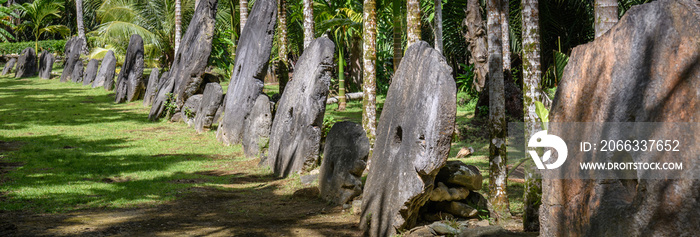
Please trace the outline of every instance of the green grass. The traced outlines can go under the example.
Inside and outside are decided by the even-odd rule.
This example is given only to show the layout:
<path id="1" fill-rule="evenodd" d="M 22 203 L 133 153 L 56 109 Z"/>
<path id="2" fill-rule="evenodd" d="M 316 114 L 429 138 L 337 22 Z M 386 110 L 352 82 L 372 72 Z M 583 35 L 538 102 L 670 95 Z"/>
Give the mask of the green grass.
<path id="1" fill-rule="evenodd" d="M 227 178 L 200 174 L 221 167 L 230 167 L 233 162 L 243 160 L 240 145 L 228 147 L 221 145 L 215 138 L 215 130 L 200 135 L 183 123 L 149 122 L 147 118 L 150 108 L 142 106 L 142 100 L 126 104 L 113 104 L 114 92 L 108 92 L 101 88 L 92 88 L 72 83 L 60 83 L 57 78 L 50 80 L 31 78 L 19 80 L 9 77 L 0 77 L 0 141 L 13 142 L 19 150 L 5 152 L 0 145 L 0 162 L 20 162 L 21 166 L 4 175 L 0 189 L 0 210 L 24 210 L 40 212 L 58 212 L 97 207 L 111 208 L 134 207 L 160 204 L 175 199 L 189 188 L 199 186 L 219 186 L 230 182 Z M 476 153 L 460 161 L 479 167 L 484 177 L 484 187 L 481 193 L 488 194 L 488 141 L 482 135 L 486 127 L 474 122 L 474 109 L 477 98 L 470 98 L 464 94 L 458 94 L 457 124 L 463 135 L 453 142 L 449 159 L 453 159 L 461 147 L 473 147 Z M 337 104 L 326 106 L 326 117 L 337 121 L 352 121 L 361 124 L 362 110 L 362 101 L 349 101 L 345 111 L 337 111 Z M 512 212 L 522 214 L 522 184 L 510 182 L 508 186 Z M 278 92 L 278 85 L 265 85 L 264 92 L 270 96 Z M 383 107 L 385 96 L 377 96 L 378 109 Z M 54 68 L 54 74 L 60 75 L 60 68 Z M 197 182 L 181 182 L 184 180 L 197 180 Z M 509 160 L 510 165 L 517 160 Z"/>
<path id="2" fill-rule="evenodd" d="M 100 88 L 95 89 L 72 83 L 59 83 L 57 79 L 45 80 L 34 78 L 18 80 L 3 76 L 0 80 L 0 141 L 17 142 L 18 151 L 0 154 L 4 162 L 21 162 L 22 166 L 6 174 L 6 180 L 0 188 L 6 199 L 0 202 L 0 210 L 31 210 L 52 212 L 91 207 L 125 207 L 147 204 L 155 204 L 174 199 L 177 193 L 189 187 L 199 185 L 212 185 L 227 182 L 216 177 L 196 174 L 196 172 L 210 170 L 214 167 L 240 158 L 233 154 L 240 154 L 240 146 L 226 147 L 216 141 L 213 131 L 199 135 L 185 125 L 165 122 L 152 123 L 147 120 L 148 108 L 142 106 L 142 101 L 125 104 L 113 104 L 114 93 Z M 197 184 L 178 183 L 177 180 L 191 180 L 195 179 L 205 180 Z"/>

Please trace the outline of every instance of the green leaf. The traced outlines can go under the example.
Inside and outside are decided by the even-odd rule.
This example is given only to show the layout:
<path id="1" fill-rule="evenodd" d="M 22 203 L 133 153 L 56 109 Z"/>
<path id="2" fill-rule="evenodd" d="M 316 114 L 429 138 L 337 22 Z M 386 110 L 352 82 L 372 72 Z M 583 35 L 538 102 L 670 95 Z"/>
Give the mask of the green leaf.
<path id="1" fill-rule="evenodd" d="M 539 101 L 535 101 L 535 105 L 536 109 L 535 112 L 542 122 L 543 129 L 544 128 L 546 128 L 546 123 L 550 122 L 549 121 L 548 116 L 549 115 L 549 111 L 544 105 L 544 104 Z"/>

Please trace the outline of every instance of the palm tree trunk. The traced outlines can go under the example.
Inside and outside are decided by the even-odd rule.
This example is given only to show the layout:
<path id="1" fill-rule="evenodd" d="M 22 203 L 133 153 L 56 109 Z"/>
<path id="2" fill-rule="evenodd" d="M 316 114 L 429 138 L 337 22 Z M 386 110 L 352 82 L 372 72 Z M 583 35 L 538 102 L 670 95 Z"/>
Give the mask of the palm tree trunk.
<path id="1" fill-rule="evenodd" d="M 499 222 L 509 218 L 510 217 L 509 204 L 507 193 L 507 162 L 506 143 L 505 103 L 502 55 L 502 40 L 500 20 L 501 4 L 502 0 L 488 0 L 487 30 L 488 38 L 488 74 L 487 78 L 489 85 L 489 134 L 490 132 L 489 157 L 490 164 L 489 173 L 489 200 L 492 205 L 493 210 L 491 214 Z"/>
<path id="2" fill-rule="evenodd" d="M 595 0 L 595 4 L 594 8 L 595 14 L 595 39 L 602 35 L 615 25 L 618 21 L 618 5 L 617 0 Z"/>
<path id="3" fill-rule="evenodd" d="M 394 72 L 396 72 L 403 55 L 402 43 L 403 27 L 402 20 L 403 22 L 402 0 L 393 0 L 393 11 L 392 9 L 393 16 L 393 66 Z"/>
<path id="4" fill-rule="evenodd" d="M 363 114 L 362 123 L 370 143 L 370 151 L 369 155 L 370 159 L 367 163 L 367 170 L 370 167 L 373 147 L 376 136 L 376 72 L 375 68 L 376 64 L 376 38 L 377 30 L 376 7 L 376 0 L 364 0 L 363 9 L 363 70 Z"/>
<path id="5" fill-rule="evenodd" d="M 288 81 L 288 71 L 287 48 L 288 41 L 287 38 L 287 7 L 286 0 L 280 0 L 278 6 L 279 4 L 278 20 L 279 18 L 278 30 L 280 43 L 279 44 L 279 50 L 278 55 L 279 61 L 277 71 L 278 71 L 279 89 L 279 93 L 282 94 L 285 88 Z"/>
<path id="6" fill-rule="evenodd" d="M 443 52 L 443 43 L 442 28 L 443 30 L 442 23 L 442 0 L 435 0 L 435 5 L 434 24 L 435 22 L 434 35 L 435 36 L 434 45 L 436 50 L 441 53 Z"/>
<path id="7" fill-rule="evenodd" d="M 523 85 L 525 134 L 526 139 L 539 130 L 538 128 L 541 121 L 536 114 L 535 109 L 535 101 L 542 101 L 541 95 L 539 87 L 541 79 L 539 21 L 538 0 L 522 0 L 522 25 L 523 33 L 522 37 L 523 63 Z M 541 203 L 541 190 L 542 180 L 537 178 L 532 166 L 526 161 L 524 179 L 524 204 L 523 227 L 525 231 L 535 231 L 539 230 L 539 203 Z"/>
<path id="8" fill-rule="evenodd" d="M 511 67 L 511 62 L 510 53 L 511 55 L 510 47 L 510 43 L 509 12 L 509 0 L 503 0 L 502 3 L 501 21 L 502 33 L 503 55 L 503 69 L 504 73 L 510 73 Z"/>
<path id="9" fill-rule="evenodd" d="M 248 12 L 248 0 L 239 0 L 240 12 L 240 32 L 242 33 L 243 30 L 247 20 Z"/>
<path id="10" fill-rule="evenodd" d="M 407 47 L 413 43 L 418 42 L 421 38 L 421 23 L 420 19 L 421 15 L 420 4 L 419 0 L 407 0 Z"/>
<path id="11" fill-rule="evenodd" d="M 304 30 L 304 48 L 308 47 L 308 46 L 314 39 L 314 23 L 313 0 L 303 0 L 303 12 L 304 20 L 303 24 Z"/>
<path id="12" fill-rule="evenodd" d="M 176 0 L 175 3 L 175 27 L 174 52 L 176 55 L 179 48 L 181 37 L 181 0 Z"/>
<path id="13" fill-rule="evenodd" d="M 76 11 L 77 25 L 78 35 L 81 41 L 83 41 L 83 46 L 81 49 L 81 53 L 85 55 L 89 54 L 88 53 L 87 42 L 86 42 L 84 26 L 83 21 L 83 10 L 82 6 L 83 1 L 81 0 L 76 0 Z"/>

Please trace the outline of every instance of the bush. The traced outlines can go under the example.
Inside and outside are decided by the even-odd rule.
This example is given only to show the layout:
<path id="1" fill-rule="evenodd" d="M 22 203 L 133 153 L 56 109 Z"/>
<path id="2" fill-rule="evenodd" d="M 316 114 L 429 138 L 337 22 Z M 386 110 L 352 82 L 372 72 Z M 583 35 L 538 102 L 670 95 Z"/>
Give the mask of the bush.
<path id="1" fill-rule="evenodd" d="M 35 44 L 34 40 L 29 42 L 2 43 L 0 43 L 0 53 L 4 55 L 5 54 L 20 54 L 22 50 L 28 47 L 35 48 Z M 36 54 L 40 54 L 42 49 L 47 50 L 51 52 L 57 53 L 62 55 L 65 47 L 66 40 L 45 40 L 41 41 L 38 41 L 39 52 Z"/>

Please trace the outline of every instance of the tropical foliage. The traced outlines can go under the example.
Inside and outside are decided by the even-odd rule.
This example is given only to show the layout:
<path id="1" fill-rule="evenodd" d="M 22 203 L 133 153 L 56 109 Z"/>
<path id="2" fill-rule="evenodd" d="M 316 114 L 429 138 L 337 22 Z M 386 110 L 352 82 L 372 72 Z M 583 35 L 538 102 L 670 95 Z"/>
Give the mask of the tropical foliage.
<path id="1" fill-rule="evenodd" d="M 28 29 L 31 29 L 35 42 L 35 52 L 39 52 L 38 43 L 40 36 L 44 33 L 58 33 L 64 36 L 69 34 L 70 30 L 64 25 L 51 25 L 50 22 L 53 18 L 59 18 L 62 10 L 64 8 L 62 0 L 36 0 L 31 3 L 24 3 L 21 5 L 17 5 L 17 9 L 21 12 L 20 15 L 25 21 L 15 28 L 19 31 L 24 31 Z"/>

